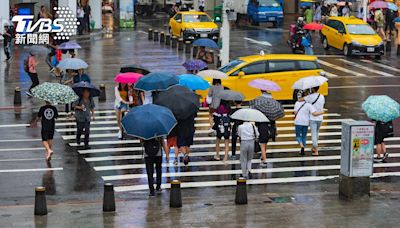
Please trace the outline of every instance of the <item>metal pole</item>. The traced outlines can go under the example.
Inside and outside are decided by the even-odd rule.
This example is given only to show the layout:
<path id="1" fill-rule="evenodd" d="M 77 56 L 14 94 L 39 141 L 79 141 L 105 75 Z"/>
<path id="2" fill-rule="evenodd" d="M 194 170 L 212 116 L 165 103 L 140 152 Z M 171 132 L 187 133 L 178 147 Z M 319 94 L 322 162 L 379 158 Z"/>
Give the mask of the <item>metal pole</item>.
<path id="1" fill-rule="evenodd" d="M 224 65 L 228 64 L 229 63 L 230 43 L 230 27 L 228 19 L 228 15 L 226 11 L 228 9 L 227 5 L 229 1 L 230 0 L 224 0 L 223 2 L 222 17 L 223 21 L 222 25 L 220 38 L 222 38 L 222 42 L 221 59 L 221 64 Z"/>
<path id="2" fill-rule="evenodd" d="M 368 6 L 368 0 L 363 0 L 363 7 L 362 5 L 363 9 L 363 19 L 366 23 L 367 21 Z"/>

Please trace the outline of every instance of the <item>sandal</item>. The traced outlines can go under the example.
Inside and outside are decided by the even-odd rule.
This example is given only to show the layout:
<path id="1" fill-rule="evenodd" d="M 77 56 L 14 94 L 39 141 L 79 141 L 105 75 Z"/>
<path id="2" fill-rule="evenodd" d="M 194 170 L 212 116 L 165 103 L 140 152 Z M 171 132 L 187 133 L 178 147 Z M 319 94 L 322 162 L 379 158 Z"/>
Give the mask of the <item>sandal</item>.
<path id="1" fill-rule="evenodd" d="M 219 161 L 221 160 L 219 156 L 214 156 L 214 160 Z"/>

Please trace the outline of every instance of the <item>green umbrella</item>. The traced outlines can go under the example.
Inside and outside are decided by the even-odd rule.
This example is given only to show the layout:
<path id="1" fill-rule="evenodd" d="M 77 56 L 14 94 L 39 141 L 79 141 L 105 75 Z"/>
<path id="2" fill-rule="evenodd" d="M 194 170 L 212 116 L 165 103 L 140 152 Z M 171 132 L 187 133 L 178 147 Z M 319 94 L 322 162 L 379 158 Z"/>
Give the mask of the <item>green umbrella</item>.
<path id="1" fill-rule="evenodd" d="M 53 104 L 67 104 L 75 101 L 79 98 L 72 89 L 71 87 L 57 83 L 48 83 L 46 82 L 42 84 L 37 86 L 32 89 L 32 93 L 34 97 L 43 100 L 47 101 Z"/>

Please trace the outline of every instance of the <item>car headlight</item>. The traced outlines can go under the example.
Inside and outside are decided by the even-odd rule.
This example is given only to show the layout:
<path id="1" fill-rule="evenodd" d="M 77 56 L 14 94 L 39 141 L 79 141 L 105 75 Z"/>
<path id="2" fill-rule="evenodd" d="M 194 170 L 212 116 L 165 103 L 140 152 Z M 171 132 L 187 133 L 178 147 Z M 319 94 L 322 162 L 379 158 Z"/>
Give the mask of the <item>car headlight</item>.
<path id="1" fill-rule="evenodd" d="M 212 33 L 216 33 L 219 32 L 219 28 L 214 28 L 213 30 L 212 28 Z"/>
<path id="2" fill-rule="evenodd" d="M 380 43 L 379 42 L 377 46 L 381 46 L 385 44 L 384 43 L 382 40 Z"/>
<path id="3" fill-rule="evenodd" d="M 184 32 L 195 33 L 197 32 L 193 29 L 191 29 L 188 28 L 184 30 L 186 31 Z"/>
<path id="4" fill-rule="evenodd" d="M 361 43 L 356 41 L 352 41 L 352 45 L 357 46 L 362 46 L 362 44 Z"/>

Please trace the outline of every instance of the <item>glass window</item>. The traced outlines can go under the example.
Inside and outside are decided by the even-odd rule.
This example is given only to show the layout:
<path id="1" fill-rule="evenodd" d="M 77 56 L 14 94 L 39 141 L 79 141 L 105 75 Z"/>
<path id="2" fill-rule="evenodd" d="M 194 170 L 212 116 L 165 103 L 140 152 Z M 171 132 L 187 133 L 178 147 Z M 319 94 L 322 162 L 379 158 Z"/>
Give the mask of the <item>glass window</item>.
<path id="1" fill-rule="evenodd" d="M 197 22 L 211 22 L 212 20 L 206 15 L 186 14 L 188 15 L 184 15 L 184 22 L 190 22 L 188 23 Z"/>
<path id="2" fill-rule="evenodd" d="M 276 2 L 278 1 L 272 0 L 258 0 L 258 5 L 261 6 L 276 7 L 280 6 L 278 5 L 280 4 Z"/>
<path id="3" fill-rule="evenodd" d="M 318 63 L 315 61 L 298 61 L 298 69 L 301 70 L 313 70 L 318 69 L 320 68 Z"/>
<path id="4" fill-rule="evenodd" d="M 239 70 L 245 73 L 245 75 L 260 74 L 264 74 L 266 71 L 266 63 L 264 62 L 258 62 L 256 63 L 250 64 L 240 69 L 242 70 Z"/>
<path id="5" fill-rule="evenodd" d="M 347 29 L 349 33 L 349 34 L 360 35 L 375 35 L 376 33 L 372 28 L 371 26 L 364 24 L 347 24 Z"/>
<path id="6" fill-rule="evenodd" d="M 177 14 L 174 19 L 177 20 L 175 21 L 181 20 L 182 16 L 181 14 Z"/>
<path id="7" fill-rule="evenodd" d="M 239 65 L 243 63 L 243 61 L 241 60 L 234 60 L 232 61 L 226 65 L 220 68 L 219 71 L 221 71 L 225 73 L 227 73 L 235 68 Z"/>
<path id="8" fill-rule="evenodd" d="M 344 24 L 340 22 L 338 22 L 337 29 L 340 33 L 341 32 L 345 33 L 346 32 Z"/>
<path id="9" fill-rule="evenodd" d="M 331 27 L 332 28 L 337 29 L 338 23 L 338 21 L 334 20 L 329 20 L 327 24 L 327 26 Z"/>
<path id="10" fill-rule="evenodd" d="M 292 71 L 296 70 L 296 66 L 295 62 L 296 61 L 275 60 L 277 61 L 269 61 L 268 68 L 269 66 L 269 72 L 277 72 Z"/>

